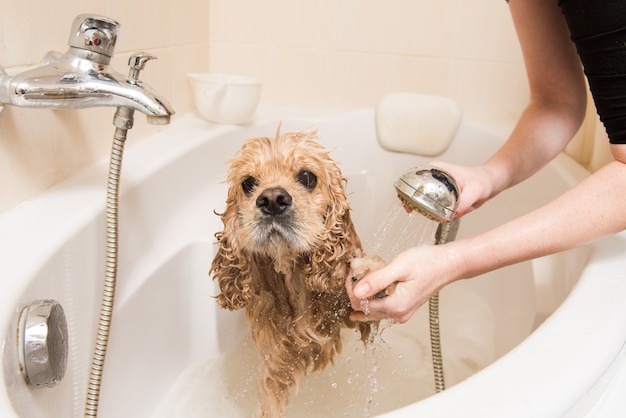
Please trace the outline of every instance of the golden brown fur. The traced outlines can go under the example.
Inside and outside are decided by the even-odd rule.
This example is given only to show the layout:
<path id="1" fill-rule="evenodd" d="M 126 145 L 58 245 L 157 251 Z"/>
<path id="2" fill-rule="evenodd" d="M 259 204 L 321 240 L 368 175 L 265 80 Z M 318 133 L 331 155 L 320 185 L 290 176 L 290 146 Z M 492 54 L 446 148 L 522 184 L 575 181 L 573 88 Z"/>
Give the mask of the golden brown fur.
<path id="1" fill-rule="evenodd" d="M 350 260 L 362 256 L 361 243 L 351 220 L 345 189 L 346 180 L 328 151 L 315 141 L 316 132 L 279 134 L 274 138 L 254 138 L 247 141 L 231 161 L 227 177 L 229 185 L 225 212 L 220 215 L 225 229 L 217 234 L 218 251 L 211 268 L 212 276 L 218 281 L 220 292 L 216 299 L 221 307 L 233 310 L 245 308 L 256 346 L 262 361 L 261 379 L 259 383 L 260 417 L 284 417 L 290 387 L 297 386 L 300 377 L 310 372 L 324 368 L 341 349 L 340 329 L 344 327 L 358 328 L 365 342 L 375 323 L 354 323 L 348 318 L 352 309 L 344 286 Z M 364 269 L 371 269 L 366 261 Z"/>

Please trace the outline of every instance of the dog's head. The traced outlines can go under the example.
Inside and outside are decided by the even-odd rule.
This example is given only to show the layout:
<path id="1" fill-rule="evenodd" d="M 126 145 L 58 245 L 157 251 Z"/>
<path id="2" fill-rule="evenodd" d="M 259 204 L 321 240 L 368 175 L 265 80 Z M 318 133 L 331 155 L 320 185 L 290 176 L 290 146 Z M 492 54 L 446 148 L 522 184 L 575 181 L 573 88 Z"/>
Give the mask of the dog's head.
<path id="1" fill-rule="evenodd" d="M 298 254 L 307 253 L 320 245 L 335 221 L 335 214 L 348 210 L 343 185 L 344 179 L 337 165 L 328 155 L 328 151 L 314 141 L 314 133 L 288 133 L 272 138 L 255 138 L 246 142 L 231 163 L 228 175 L 229 188 L 226 214 L 232 216 L 237 228 L 236 238 L 243 251 L 271 257 L 278 261 L 293 261 Z M 279 266 L 280 271 L 288 266 Z"/>
<path id="2" fill-rule="evenodd" d="M 289 274 L 301 263 L 313 286 L 325 288 L 327 279 L 321 279 L 323 269 L 328 276 L 338 263 L 344 262 L 354 255 L 354 246 L 361 248 L 350 218 L 345 189 L 346 180 L 337 164 L 329 155 L 329 150 L 315 142 L 317 132 L 277 133 L 275 138 L 261 137 L 248 140 L 230 162 L 227 178 L 229 186 L 225 212 L 221 215 L 225 230 L 217 234 L 219 249 L 212 268 L 223 292 L 218 299 L 223 306 L 237 308 L 244 305 L 249 284 L 240 281 L 255 274 L 255 263 L 262 259 L 270 263 L 276 272 Z"/>

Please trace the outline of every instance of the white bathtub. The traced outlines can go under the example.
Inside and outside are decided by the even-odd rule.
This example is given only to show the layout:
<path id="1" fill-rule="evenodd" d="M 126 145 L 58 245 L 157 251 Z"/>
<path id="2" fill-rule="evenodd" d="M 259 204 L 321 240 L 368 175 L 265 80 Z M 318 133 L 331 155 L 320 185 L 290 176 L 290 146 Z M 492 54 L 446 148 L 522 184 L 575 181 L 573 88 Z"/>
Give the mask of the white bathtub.
<path id="1" fill-rule="evenodd" d="M 212 210 L 223 210 L 225 195 L 225 164 L 246 137 L 274 135 L 278 119 L 242 127 L 211 125 L 191 115 L 178 117 L 170 127 L 126 152 L 122 177 L 120 217 L 120 262 L 115 313 L 100 402 L 100 417 L 217 416 L 220 409 L 211 405 L 192 414 L 192 392 L 201 397 L 206 382 L 189 382 L 191 389 L 173 400 L 179 384 L 214 358 L 232 353 L 247 327 L 240 314 L 219 310 L 210 295 L 216 293 L 207 273 L 213 253 L 213 234 L 222 227 Z M 624 397 L 626 374 L 624 343 L 626 329 L 626 234 L 616 235 L 584 248 L 503 269 L 473 280 L 456 283 L 442 292 L 442 327 L 445 365 L 449 389 L 420 401 L 407 401 L 384 417 L 495 417 L 626 416 Z M 103 213 L 106 164 L 102 164 L 0 217 L 0 260 L 3 276 L 0 288 L 0 328 L 3 339 L 3 388 L 0 392 L 0 417 L 80 417 L 82 413 L 104 270 L 104 236 Z M 328 117 L 283 119 L 283 131 L 317 128 L 322 143 L 336 148 L 332 154 L 349 178 L 354 220 L 361 235 L 367 241 L 396 202 L 392 183 L 405 169 L 429 161 L 421 157 L 385 152 L 376 142 L 372 109 Z M 63 305 L 69 324 L 70 341 L 68 371 L 60 385 L 50 389 L 30 389 L 17 370 L 16 338 L 17 312 L 35 299 L 55 299 Z M 476 233 L 540 205 L 587 174 L 567 157 L 561 156 L 531 180 L 503 194 L 462 220 L 460 236 Z M 439 159 L 470 164 L 480 164 L 501 142 L 498 136 L 466 119 L 450 149 Z M 394 355 L 394 332 L 422 339 L 427 327 L 421 312 L 411 324 L 390 327 L 385 349 Z M 445 363 L 446 359 L 484 369 L 468 378 Z M 305 406 L 310 416 L 329 416 L 322 406 L 310 403 Z M 395 390 L 391 382 L 383 393 L 386 398 Z M 431 386 L 428 370 L 425 385 Z"/>

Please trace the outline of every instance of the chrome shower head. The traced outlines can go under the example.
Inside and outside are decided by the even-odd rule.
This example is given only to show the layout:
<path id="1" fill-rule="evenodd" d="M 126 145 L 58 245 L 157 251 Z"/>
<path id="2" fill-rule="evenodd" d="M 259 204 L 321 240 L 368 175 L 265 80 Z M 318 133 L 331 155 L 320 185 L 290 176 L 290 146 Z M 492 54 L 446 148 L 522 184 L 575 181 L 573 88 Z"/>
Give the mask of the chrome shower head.
<path id="1" fill-rule="evenodd" d="M 454 178 L 448 173 L 440 168 L 430 165 L 425 165 L 408 170 L 396 181 L 395 186 L 400 200 L 424 215 L 441 223 L 449 223 L 453 221 L 459 202 L 459 191 Z"/>
<path id="2" fill-rule="evenodd" d="M 450 174 L 435 166 L 425 165 L 408 170 L 396 181 L 395 186 L 399 199 L 405 204 L 416 210 L 426 217 L 434 220 L 439 223 L 435 235 L 435 245 L 441 245 L 454 240 L 459 228 L 460 220 L 454 218 L 459 202 L 459 191 L 455 180 Z M 439 325 L 439 295 L 438 291 L 429 298 L 429 318 L 432 358 L 435 381 L 435 388 L 438 393 L 445 389 L 445 385 Z"/>

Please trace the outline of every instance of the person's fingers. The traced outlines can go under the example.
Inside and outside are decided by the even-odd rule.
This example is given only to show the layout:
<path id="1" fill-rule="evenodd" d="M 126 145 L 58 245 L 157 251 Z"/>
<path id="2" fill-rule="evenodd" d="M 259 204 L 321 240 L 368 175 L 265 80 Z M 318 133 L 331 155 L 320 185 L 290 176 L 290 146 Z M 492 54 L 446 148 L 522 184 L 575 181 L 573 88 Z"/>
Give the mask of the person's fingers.
<path id="1" fill-rule="evenodd" d="M 365 276 L 354 285 L 352 292 L 355 298 L 360 300 L 369 298 L 374 296 L 378 293 L 382 291 L 395 282 L 395 276 L 391 267 L 388 265 Z"/>

